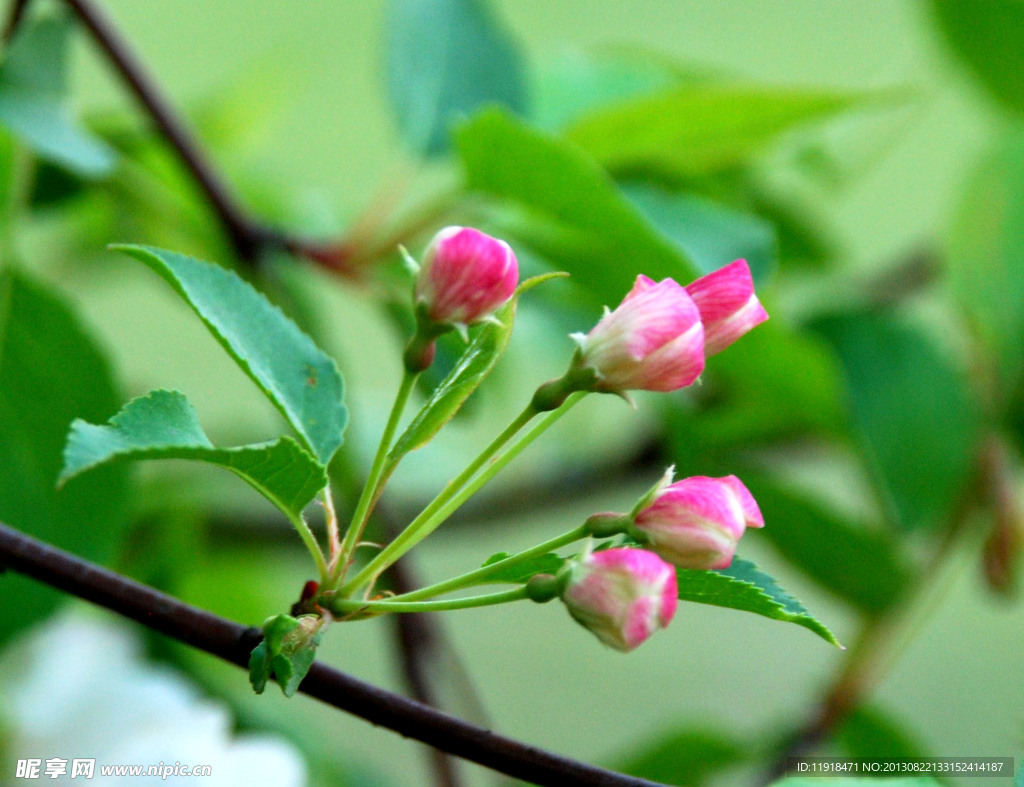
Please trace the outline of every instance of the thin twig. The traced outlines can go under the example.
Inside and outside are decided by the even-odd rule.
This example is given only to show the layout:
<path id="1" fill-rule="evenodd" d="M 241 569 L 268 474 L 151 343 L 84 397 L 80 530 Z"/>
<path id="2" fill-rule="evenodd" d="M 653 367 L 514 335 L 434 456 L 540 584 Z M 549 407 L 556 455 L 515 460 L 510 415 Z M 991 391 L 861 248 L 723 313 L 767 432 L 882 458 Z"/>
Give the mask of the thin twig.
<path id="1" fill-rule="evenodd" d="M 417 214 L 410 217 L 390 235 L 372 243 L 365 226 L 359 226 L 357 235 L 334 240 L 319 241 L 284 232 L 254 218 L 241 206 L 201 149 L 194 136 L 177 114 L 126 42 L 100 8 L 90 0 L 63 0 L 83 24 L 182 162 L 213 210 L 239 259 L 250 265 L 257 265 L 262 253 L 274 249 L 281 249 L 343 276 L 358 279 L 361 266 L 383 254 L 390 253 L 397 244 L 436 222 L 451 208 L 452 195 L 442 195 Z M 11 14 L 8 30 L 14 30 L 27 0 L 18 0 Z"/>
<path id="2" fill-rule="evenodd" d="M 501 736 L 417 702 L 363 682 L 320 663 L 315 663 L 300 687 L 301 692 L 371 722 L 515 778 L 543 786 L 562 787 L 656 787 L 656 783 L 589 765 Z M 150 628 L 237 665 L 247 667 L 251 650 L 259 643 L 260 630 L 241 625 L 186 604 L 160 592 L 32 538 L 0 523 L 0 564 L 141 623 Z"/>
<path id="3" fill-rule="evenodd" d="M 255 264 L 262 250 L 270 246 L 284 246 L 286 240 L 280 233 L 249 218 L 239 206 L 215 170 L 208 162 L 191 133 L 180 119 L 129 47 L 101 10 L 89 0 L 64 0 L 88 30 L 100 48 L 140 102 L 196 182 L 216 214 L 239 258 L 247 263 Z"/>

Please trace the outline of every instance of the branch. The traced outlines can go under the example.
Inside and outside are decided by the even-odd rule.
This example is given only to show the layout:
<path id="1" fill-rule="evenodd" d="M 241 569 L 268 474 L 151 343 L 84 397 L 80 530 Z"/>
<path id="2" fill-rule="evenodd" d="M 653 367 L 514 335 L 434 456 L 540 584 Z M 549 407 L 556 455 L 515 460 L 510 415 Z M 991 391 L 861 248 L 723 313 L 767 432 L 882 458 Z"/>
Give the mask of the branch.
<path id="1" fill-rule="evenodd" d="M 432 224 L 449 209 L 450 198 L 440 199 L 418 215 L 412 217 L 391 236 L 366 245 L 367 238 L 342 238 L 338 240 L 318 241 L 283 232 L 251 217 L 240 205 L 204 154 L 192 133 L 181 120 L 133 52 L 104 13 L 90 0 L 63 0 L 91 34 L 102 52 L 125 82 L 192 177 L 210 205 L 239 259 L 254 267 L 262 253 L 272 249 L 281 249 L 312 262 L 338 275 L 357 278 L 359 265 L 374 256 L 391 252 L 397 245 L 426 225 Z M 9 36 L 17 25 L 28 0 L 16 0 L 7 28 Z"/>
<path id="2" fill-rule="evenodd" d="M 409 699 L 358 680 L 317 661 L 299 688 L 303 693 L 373 723 L 497 771 L 543 787 L 656 787 L 656 783 L 592 766 L 496 734 Z M 154 630 L 244 668 L 261 635 L 258 629 L 244 626 L 183 603 L 167 595 L 25 535 L 0 522 L 0 565 L 130 618 Z"/>
<path id="3" fill-rule="evenodd" d="M 177 116 L 154 82 L 149 77 L 141 63 L 102 12 L 88 0 L 64 0 L 92 35 L 98 45 L 145 109 L 194 179 L 218 218 L 239 258 L 250 264 L 255 264 L 262 250 L 269 246 L 285 246 L 288 240 L 276 231 L 250 219 L 237 203 L 216 172 L 206 159 L 190 132 Z"/>

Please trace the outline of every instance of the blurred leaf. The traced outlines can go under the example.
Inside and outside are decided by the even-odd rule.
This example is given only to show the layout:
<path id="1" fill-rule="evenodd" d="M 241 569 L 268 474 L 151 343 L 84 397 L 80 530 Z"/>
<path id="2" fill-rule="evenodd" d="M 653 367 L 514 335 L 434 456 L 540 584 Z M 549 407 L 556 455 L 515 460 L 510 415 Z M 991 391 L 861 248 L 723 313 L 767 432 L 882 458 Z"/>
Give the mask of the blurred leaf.
<path id="1" fill-rule="evenodd" d="M 164 278 L 189 304 L 237 363 L 279 409 L 320 463 L 326 466 L 340 445 L 348 414 L 343 401 L 343 380 L 334 361 L 322 351 L 266 298 L 232 272 L 218 266 L 176 253 L 144 246 L 116 245 L 111 247 L 143 262 Z"/>
<path id="2" fill-rule="evenodd" d="M 69 171 L 57 166 L 41 160 L 35 168 L 34 179 L 30 201 L 33 208 L 41 207 L 45 208 L 59 206 L 85 192 L 86 182 Z"/>
<path id="3" fill-rule="evenodd" d="M 807 210 L 779 194 L 755 189 L 750 195 L 753 211 L 773 227 L 777 243 L 777 255 L 783 268 L 802 267 L 823 268 L 839 255 L 834 237 Z"/>
<path id="4" fill-rule="evenodd" d="M 0 271 L 0 520 L 29 534 L 91 560 L 105 564 L 117 551 L 127 530 L 128 477 L 123 467 L 104 468 L 57 491 L 56 481 L 61 465 L 61 451 L 71 418 L 80 415 L 103 421 L 116 409 L 118 400 L 107 361 L 64 302 L 22 275 L 9 269 Z M 18 630 L 42 619 L 56 607 L 63 596 L 33 581 L 10 572 L 0 575 L 0 645 Z"/>
<path id="5" fill-rule="evenodd" d="M 699 406 L 695 411 L 676 408 L 669 413 L 671 446 L 674 458 L 682 467 L 702 465 L 714 452 L 731 457 L 736 450 L 800 437 L 829 435 L 840 431 L 844 424 L 841 403 L 841 371 L 828 345 L 816 336 L 796 333 L 776 319 L 771 319 L 745 336 L 726 351 L 711 358 L 700 385 L 691 393 Z M 773 312 L 772 304 L 766 304 L 769 313 Z"/>
<path id="6" fill-rule="evenodd" d="M 890 314 L 863 312 L 826 318 L 815 326 L 835 347 L 845 372 L 853 428 L 875 476 L 877 487 L 894 521 L 907 530 L 939 527 L 950 514 L 972 471 L 976 445 L 980 430 L 980 418 L 963 376 L 925 333 Z"/>
<path id="7" fill-rule="evenodd" d="M 761 571 L 751 562 L 736 557 L 727 569 L 702 571 L 678 569 L 677 574 L 680 600 L 713 605 L 751 612 L 777 620 L 791 622 L 804 627 L 815 633 L 831 644 L 841 647 L 832 632 L 813 616 L 795 599 L 779 587 L 774 579 Z"/>
<path id="8" fill-rule="evenodd" d="M 678 247 L 662 235 L 629 203 L 602 169 L 572 144 L 530 128 L 499 111 L 484 111 L 458 129 L 455 140 L 465 169 L 468 187 L 512 203 L 525 211 L 521 221 L 509 230 L 548 259 L 551 264 L 570 273 L 602 303 L 616 305 L 629 290 L 638 271 L 656 280 L 671 277 L 684 282 L 696 277 L 697 268 Z"/>
<path id="9" fill-rule="evenodd" d="M 577 117 L 597 107 L 664 89 L 679 81 L 679 75 L 666 59 L 646 51 L 633 50 L 621 51 L 602 53 L 595 57 L 588 54 L 571 53 L 546 66 L 538 76 L 535 105 L 532 118 L 541 128 L 556 131 Z"/>
<path id="10" fill-rule="evenodd" d="M 387 86 L 401 133 L 415 151 L 427 154 L 444 153 L 449 147 L 450 127 L 455 120 L 486 104 L 499 104 L 516 113 L 523 113 L 526 101 L 525 74 L 521 55 L 513 41 L 496 21 L 484 0 L 391 0 L 386 25 L 387 37 Z"/>
<path id="11" fill-rule="evenodd" d="M 682 787 L 701 787 L 711 781 L 718 771 L 747 761 L 747 743 L 728 735 L 700 728 L 687 727 L 660 737 L 641 751 L 619 761 L 615 770 L 637 777 L 660 783 Z"/>
<path id="12" fill-rule="evenodd" d="M 100 464 L 129 460 L 156 459 L 187 459 L 211 463 L 228 469 L 243 479 L 282 510 L 297 518 L 313 497 L 327 485 L 326 470 L 290 437 L 283 437 L 274 442 L 231 448 L 216 448 L 209 440 L 199 424 L 195 411 L 184 395 L 175 391 L 155 390 L 126 404 L 106 425 L 94 425 L 79 419 L 73 421 L 64 454 L 65 464 L 60 477 L 61 483 Z"/>
<path id="13" fill-rule="evenodd" d="M 627 183 L 621 187 L 628 199 L 660 232 L 678 244 L 684 254 L 695 263 L 701 274 L 709 273 L 737 259 L 747 259 L 755 282 L 764 284 L 777 265 L 775 231 L 770 223 L 750 214 L 745 214 L 697 196 L 672 192 L 665 189 L 638 183 L 632 184 Z"/>
<path id="14" fill-rule="evenodd" d="M 505 583 L 524 583 L 537 574 L 556 574 L 565 563 L 565 559 L 554 553 L 548 553 L 531 559 L 520 562 L 488 576 L 484 584 Z M 488 566 L 510 557 L 510 552 L 500 552 L 493 555 L 484 562 L 482 567 Z"/>
<path id="15" fill-rule="evenodd" d="M 964 311 L 972 327 L 993 354 L 999 368 L 999 383 L 993 392 L 998 398 L 1021 384 L 1024 367 L 1024 237 L 1024 131 L 1017 130 L 1005 136 L 998 148 L 979 167 L 966 191 L 951 231 L 948 247 L 949 294 Z"/>
<path id="16" fill-rule="evenodd" d="M 82 174 L 94 176 L 103 174 L 111 169 L 115 161 L 114 153 L 107 145 L 80 127 L 73 117 L 67 98 L 67 62 L 72 25 L 69 19 L 48 17 L 24 25 L 13 40 L 0 67 L 0 125 L 6 126 L 39 155 Z"/>
<path id="17" fill-rule="evenodd" d="M 388 456 L 388 462 L 393 463 L 406 454 L 423 446 L 447 423 L 454 417 L 464 403 L 488 376 L 503 353 L 511 336 L 515 317 L 516 299 L 512 299 L 495 315 L 500 324 L 488 323 L 479 331 L 453 369 L 434 391 L 392 448 Z"/>
<path id="18" fill-rule="evenodd" d="M 200 97 L 196 102 L 191 102 L 189 115 L 205 145 L 216 150 L 219 154 L 234 157 L 250 152 L 257 155 L 273 143 L 272 134 L 278 131 L 291 103 L 296 99 L 295 84 L 298 75 L 290 64 L 282 64 L 279 55 L 249 52 L 245 70 L 232 74 L 228 83 L 220 85 L 214 93 Z"/>
<path id="19" fill-rule="evenodd" d="M 744 481 L 757 501 L 766 521 L 763 532 L 786 558 L 835 595 L 869 613 L 881 613 L 900 600 L 912 577 L 910 570 L 900 552 L 897 540 L 887 533 L 874 532 L 858 526 L 769 480 L 744 475 Z"/>
<path id="20" fill-rule="evenodd" d="M 932 9 L 940 30 L 951 47 L 994 96 L 1008 108 L 1019 111 L 1024 110 L 1024 42 L 1024 4 L 1019 0 L 931 0 Z"/>
<path id="21" fill-rule="evenodd" d="M 924 749 L 912 740 L 900 726 L 876 708 L 868 707 L 860 707 L 854 709 L 845 719 L 834 735 L 834 739 L 847 755 L 854 758 L 896 758 L 919 759 L 928 756 Z"/>
<path id="22" fill-rule="evenodd" d="M 869 94 L 831 92 L 818 90 L 778 88 L 746 85 L 697 83 L 673 87 L 655 95 L 631 99 L 595 110 L 579 119 L 566 130 L 566 136 L 613 172 L 647 172 L 679 177 L 699 175 L 736 166 L 746 161 L 781 134 L 808 122 L 833 116 L 865 102 Z"/>

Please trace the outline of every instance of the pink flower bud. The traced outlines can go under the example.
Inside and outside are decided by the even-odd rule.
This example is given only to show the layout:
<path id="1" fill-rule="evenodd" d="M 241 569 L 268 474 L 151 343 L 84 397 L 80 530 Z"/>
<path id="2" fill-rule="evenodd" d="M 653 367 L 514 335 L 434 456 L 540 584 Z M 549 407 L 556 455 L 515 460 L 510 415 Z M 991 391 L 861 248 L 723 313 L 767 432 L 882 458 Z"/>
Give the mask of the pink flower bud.
<path id="1" fill-rule="evenodd" d="M 597 375 L 597 390 L 610 391 L 642 390 L 671 391 L 693 383 L 704 369 L 703 331 L 698 308 L 686 290 L 670 278 L 657 283 L 643 275 L 637 277 L 633 288 L 614 311 L 608 312 L 586 336 L 574 334 L 581 347 L 580 364 L 594 370 Z"/>
<path id="2" fill-rule="evenodd" d="M 426 304 L 428 318 L 436 323 L 469 325 L 485 319 L 510 299 L 514 292 L 518 281 L 518 270 L 516 258 L 508 244 L 474 229 L 452 226 L 440 230 L 433 238 L 423 256 L 415 290 L 416 301 Z"/>
<path id="3" fill-rule="evenodd" d="M 763 527 L 764 521 L 755 499 L 736 476 L 717 478 L 697 476 L 678 481 L 661 490 L 635 517 L 635 526 L 649 542 L 651 548 L 664 559 L 681 568 L 696 569 L 726 568 L 731 562 L 738 542 L 747 527 Z"/>
<path id="4" fill-rule="evenodd" d="M 723 350 L 754 327 L 768 319 L 768 315 L 754 293 L 752 278 L 746 261 L 740 259 L 693 282 L 685 288 L 698 307 L 704 327 L 704 352 L 707 357 Z"/>
<path id="5" fill-rule="evenodd" d="M 675 569 L 651 552 L 632 548 L 615 548 L 588 554 L 571 566 L 562 599 L 571 615 L 607 645 L 621 651 L 632 651 L 659 628 L 666 627 L 674 615 L 678 602 L 678 593 Z"/>

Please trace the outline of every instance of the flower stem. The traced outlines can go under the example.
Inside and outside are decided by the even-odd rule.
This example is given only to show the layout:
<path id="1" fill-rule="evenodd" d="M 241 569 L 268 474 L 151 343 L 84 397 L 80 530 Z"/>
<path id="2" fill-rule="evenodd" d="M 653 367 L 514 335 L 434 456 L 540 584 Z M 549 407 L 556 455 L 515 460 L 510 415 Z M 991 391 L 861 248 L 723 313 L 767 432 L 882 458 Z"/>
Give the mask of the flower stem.
<path id="1" fill-rule="evenodd" d="M 328 587 L 332 586 L 342 579 L 357 545 L 364 531 L 374 504 L 388 475 L 384 473 L 386 459 L 402 414 L 409 399 L 418 374 L 405 371 L 367 480 L 363 488 L 350 524 L 338 552 L 332 555 Z"/>
<path id="2" fill-rule="evenodd" d="M 526 587 L 522 586 L 511 590 L 488 594 L 454 599 L 418 601 L 406 601 L 394 599 L 367 600 L 338 598 L 329 602 L 330 611 L 337 615 L 366 612 L 379 614 L 446 611 L 495 605 L 521 600 L 528 598 Z"/>
<path id="3" fill-rule="evenodd" d="M 566 412 L 585 394 L 580 393 L 572 396 L 558 409 L 550 413 L 511 448 L 482 472 L 481 468 L 538 413 L 533 405 L 528 405 L 497 438 L 456 477 L 442 491 L 405 529 L 350 580 L 337 590 L 341 596 L 349 596 L 364 584 L 372 584 L 378 575 L 445 521 L 462 504 Z"/>
<path id="4" fill-rule="evenodd" d="M 306 522 L 300 514 L 293 516 L 289 515 L 289 519 L 295 528 L 307 549 L 310 553 L 317 567 L 322 584 L 326 582 L 329 575 L 328 567 L 322 550 L 314 535 Z"/>
<path id="5" fill-rule="evenodd" d="M 579 401 L 585 396 L 587 392 L 579 392 L 572 395 L 557 409 L 549 413 L 507 451 L 495 460 L 468 484 L 463 487 L 452 499 L 433 515 L 429 524 L 424 527 L 430 532 L 449 517 L 474 494 L 503 469 L 544 432 L 571 409 Z"/>
<path id="6" fill-rule="evenodd" d="M 332 557 L 329 572 L 335 569 L 335 561 L 341 553 L 341 538 L 339 525 L 330 484 L 321 492 L 322 502 L 324 508 L 328 541 L 328 552 Z"/>
<path id="7" fill-rule="evenodd" d="M 475 585 L 486 584 L 491 576 L 533 558 L 541 556 L 588 536 L 589 531 L 586 525 L 581 525 L 573 530 L 516 554 L 453 578 L 397 596 L 394 600 L 413 601 L 432 598 L 450 592 Z"/>

